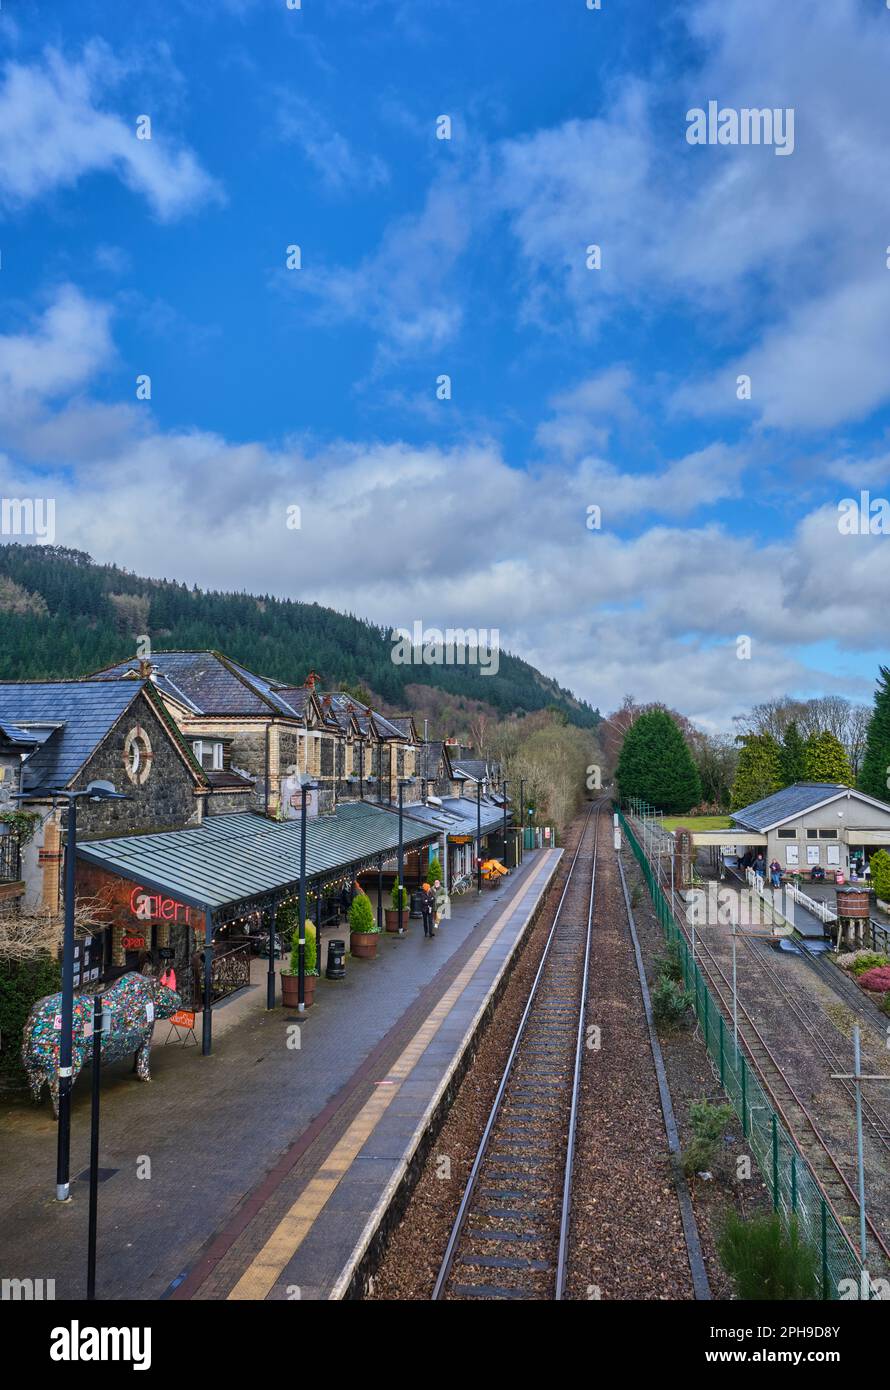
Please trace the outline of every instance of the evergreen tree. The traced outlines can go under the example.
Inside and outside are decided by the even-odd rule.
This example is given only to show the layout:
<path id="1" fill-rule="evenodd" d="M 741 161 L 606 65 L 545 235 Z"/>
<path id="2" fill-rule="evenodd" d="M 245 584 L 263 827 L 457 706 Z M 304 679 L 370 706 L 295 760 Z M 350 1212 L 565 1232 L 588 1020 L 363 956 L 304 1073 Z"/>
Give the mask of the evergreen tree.
<path id="1" fill-rule="evenodd" d="M 874 710 L 867 734 L 866 746 L 858 781 L 859 790 L 884 801 L 888 800 L 888 787 L 890 783 L 890 669 L 881 665 L 878 686 L 874 699 Z"/>
<path id="2" fill-rule="evenodd" d="M 812 782 L 822 782 L 850 786 L 853 780 L 848 758 L 843 745 L 837 737 L 828 730 L 824 730 L 818 734 L 811 735 L 806 741 L 804 766 L 805 780 Z"/>
<path id="3" fill-rule="evenodd" d="M 740 741 L 742 745 L 732 790 L 731 807 L 735 811 L 764 799 L 780 789 L 782 785 L 780 766 L 781 750 L 776 740 L 770 734 L 749 734 L 741 737 Z"/>
<path id="4" fill-rule="evenodd" d="M 666 711 L 654 708 L 640 715 L 624 737 L 615 777 L 622 798 L 638 796 L 664 812 L 684 814 L 701 800 L 701 786 L 698 771 L 678 725 Z"/>
<path id="5" fill-rule="evenodd" d="M 780 777 L 783 786 L 788 786 L 806 780 L 805 759 L 805 743 L 800 733 L 796 720 L 791 720 L 787 728 L 780 751 Z"/>

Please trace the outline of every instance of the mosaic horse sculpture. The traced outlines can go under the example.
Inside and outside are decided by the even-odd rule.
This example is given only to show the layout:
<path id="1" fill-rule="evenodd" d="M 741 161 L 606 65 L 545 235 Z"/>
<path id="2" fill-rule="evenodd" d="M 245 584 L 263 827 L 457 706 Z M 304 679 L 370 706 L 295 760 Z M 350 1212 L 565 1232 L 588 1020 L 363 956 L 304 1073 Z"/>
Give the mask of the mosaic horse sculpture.
<path id="1" fill-rule="evenodd" d="M 135 1069 L 140 1080 L 150 1081 L 149 1050 L 155 1020 L 169 1018 L 180 1006 L 180 996 L 159 982 L 157 978 L 136 973 L 126 973 L 103 993 L 104 1010 L 111 1013 L 110 1031 L 103 1033 L 101 1053 L 103 1065 L 135 1053 Z M 62 995 L 57 993 L 38 1000 L 32 1008 L 24 1029 L 22 1055 L 33 1099 L 39 1101 L 44 1083 L 48 1085 L 56 1116 L 58 1106 Z M 74 998 L 72 1045 L 72 1086 L 92 1048 L 93 997 L 81 995 Z"/>

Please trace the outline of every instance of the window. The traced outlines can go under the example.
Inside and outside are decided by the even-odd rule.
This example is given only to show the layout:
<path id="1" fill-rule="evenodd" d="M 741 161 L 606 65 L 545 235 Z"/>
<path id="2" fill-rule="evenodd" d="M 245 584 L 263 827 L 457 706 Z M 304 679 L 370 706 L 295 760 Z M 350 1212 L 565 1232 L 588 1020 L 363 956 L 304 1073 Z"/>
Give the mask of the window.
<path id="1" fill-rule="evenodd" d="M 807 829 L 806 835 L 808 839 L 817 839 L 819 835 L 818 829 Z"/>
<path id="2" fill-rule="evenodd" d="M 796 839 L 796 829 L 779 829 L 777 832 L 777 838 L 784 839 Z"/>
<path id="3" fill-rule="evenodd" d="M 196 758 L 205 771 L 223 769 L 223 745 L 220 741 L 196 740 L 193 744 L 193 750 Z"/>
<path id="4" fill-rule="evenodd" d="M 819 830 L 818 835 L 820 840 L 837 840 L 837 831 L 834 829 L 829 829 L 827 830 Z"/>
<path id="5" fill-rule="evenodd" d="M 152 754 L 150 742 L 144 730 L 139 726 L 134 726 L 125 737 L 123 758 L 126 775 L 133 784 L 138 786 L 143 784 L 150 774 Z"/>

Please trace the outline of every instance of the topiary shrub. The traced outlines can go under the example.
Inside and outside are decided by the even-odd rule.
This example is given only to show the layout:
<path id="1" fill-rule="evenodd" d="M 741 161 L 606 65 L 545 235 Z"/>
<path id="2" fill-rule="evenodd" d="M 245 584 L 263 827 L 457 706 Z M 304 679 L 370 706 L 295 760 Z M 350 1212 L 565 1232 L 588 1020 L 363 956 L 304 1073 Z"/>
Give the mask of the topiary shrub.
<path id="1" fill-rule="evenodd" d="M 308 921 L 305 925 L 305 975 L 318 975 L 317 962 L 317 943 L 315 925 Z M 292 936 L 290 965 L 292 974 L 298 974 L 299 968 L 299 927 L 296 927 Z"/>
<path id="2" fill-rule="evenodd" d="M 726 1220 L 717 1242 L 721 1263 L 733 1282 L 736 1297 L 745 1300 L 811 1300 L 817 1297 L 820 1258 L 816 1249 L 801 1237 L 796 1218 L 792 1217 L 787 1232 L 778 1215 L 758 1216 L 745 1221 L 732 1209 Z"/>
<path id="3" fill-rule="evenodd" d="M 401 893 L 401 903 L 403 910 L 407 910 L 409 906 L 409 896 L 407 891 L 404 887 L 400 888 L 397 882 L 394 881 L 391 892 L 392 911 L 398 911 L 399 905 L 399 898 Z"/>
<path id="4" fill-rule="evenodd" d="M 363 893 L 357 895 L 352 901 L 349 911 L 349 923 L 351 931 L 361 934 L 374 933 L 378 930 L 369 898 Z"/>
<path id="5" fill-rule="evenodd" d="M 877 897 L 883 901 L 890 901 L 890 853 L 882 848 L 869 858 L 869 865 L 871 880 L 871 885 L 875 891 Z"/>
<path id="6" fill-rule="evenodd" d="M 442 867 L 438 856 L 435 856 L 430 863 L 425 876 L 425 881 L 431 885 L 438 880 L 441 882 L 442 878 Z"/>

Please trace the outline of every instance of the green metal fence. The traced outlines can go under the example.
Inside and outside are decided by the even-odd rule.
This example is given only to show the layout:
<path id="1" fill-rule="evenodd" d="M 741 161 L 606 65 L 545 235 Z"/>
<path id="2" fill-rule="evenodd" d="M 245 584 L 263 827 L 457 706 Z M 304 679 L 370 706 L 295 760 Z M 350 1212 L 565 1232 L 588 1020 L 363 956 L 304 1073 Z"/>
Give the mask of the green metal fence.
<path id="1" fill-rule="evenodd" d="M 714 998 L 656 876 L 628 821 L 619 809 L 619 821 L 645 877 L 658 919 L 668 941 L 678 944 L 686 988 L 692 997 L 702 1034 L 724 1089 L 740 1119 L 745 1137 L 772 1196 L 773 1206 L 786 1223 L 795 1214 L 800 1232 L 821 1254 L 821 1286 L 817 1293 L 824 1299 L 839 1298 L 842 1280 L 852 1280 L 859 1287 L 861 1271 L 859 1259 L 824 1196 L 818 1182 L 781 1121 L 744 1053 L 734 1045 L 733 1032 Z"/>

